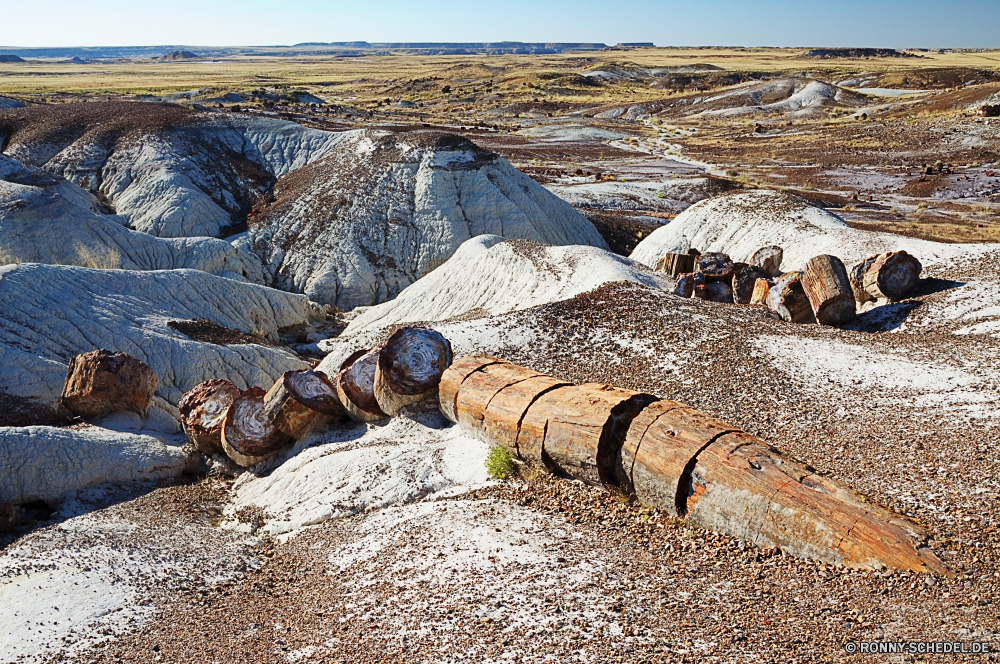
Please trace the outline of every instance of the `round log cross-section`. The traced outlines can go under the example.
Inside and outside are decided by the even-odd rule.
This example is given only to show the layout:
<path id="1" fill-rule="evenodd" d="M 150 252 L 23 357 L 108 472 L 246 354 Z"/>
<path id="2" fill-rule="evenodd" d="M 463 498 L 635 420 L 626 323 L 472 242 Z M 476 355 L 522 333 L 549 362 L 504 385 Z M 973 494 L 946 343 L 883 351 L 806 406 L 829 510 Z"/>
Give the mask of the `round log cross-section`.
<path id="1" fill-rule="evenodd" d="M 916 258 L 904 251 L 881 253 L 866 271 L 863 280 L 864 289 L 874 298 L 885 298 L 891 300 L 900 300 L 909 295 L 917 285 L 922 268 L 921 264 Z"/>
<path id="2" fill-rule="evenodd" d="M 241 392 L 239 388 L 228 380 L 212 379 L 199 384 L 184 394 L 177 405 L 185 433 L 198 450 L 209 455 L 223 453 L 221 437 L 226 414 L 233 401 L 240 396 Z"/>
<path id="3" fill-rule="evenodd" d="M 266 422 L 264 406 L 265 391 L 258 387 L 251 387 L 234 400 L 227 412 L 222 433 L 222 442 L 225 453 L 240 466 L 247 467 L 255 465 L 267 459 L 284 446 L 292 441 L 291 437 Z"/>
<path id="4" fill-rule="evenodd" d="M 695 259 L 695 267 L 697 272 L 703 275 L 706 282 L 719 281 L 730 283 L 734 272 L 734 264 L 730 257 L 726 254 L 714 252 L 707 252 L 702 254 Z"/>
<path id="5" fill-rule="evenodd" d="M 300 439 L 313 429 L 333 419 L 345 420 L 348 416 L 338 397 L 336 388 L 329 380 L 325 373 L 307 369 L 285 372 L 264 397 L 265 413 L 266 421 L 296 440 Z"/>
<path id="6" fill-rule="evenodd" d="M 145 418 L 157 385 L 157 380 L 151 366 L 127 354 L 101 349 L 76 356 L 70 361 L 61 398 L 62 403 L 70 412 L 81 417 L 94 417 L 124 410 L 133 411 Z"/>
<path id="7" fill-rule="evenodd" d="M 409 327 L 398 330 L 388 339 L 379 352 L 374 381 L 374 395 L 381 410 L 392 417 L 404 407 L 420 401 L 435 393 L 443 373 L 451 364 L 453 359 L 451 345 L 445 337 L 435 330 Z"/>
<path id="8" fill-rule="evenodd" d="M 366 422 L 382 420 L 390 417 L 379 406 L 374 394 L 374 384 L 378 355 L 376 351 L 362 351 L 356 352 L 347 358 L 341 366 L 337 379 L 337 390 L 338 398 L 350 417 L 355 421 Z"/>
<path id="9" fill-rule="evenodd" d="M 764 270 L 771 278 L 781 276 L 781 265 L 783 258 L 783 249 L 779 246 L 767 246 L 759 249 L 751 256 L 750 263 Z"/>

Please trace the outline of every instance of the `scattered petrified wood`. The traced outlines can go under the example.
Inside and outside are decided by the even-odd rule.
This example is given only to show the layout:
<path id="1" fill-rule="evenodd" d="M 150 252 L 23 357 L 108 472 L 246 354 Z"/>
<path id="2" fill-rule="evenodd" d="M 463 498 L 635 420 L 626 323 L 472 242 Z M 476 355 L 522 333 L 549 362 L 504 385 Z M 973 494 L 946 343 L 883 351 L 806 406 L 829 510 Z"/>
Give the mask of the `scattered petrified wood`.
<path id="1" fill-rule="evenodd" d="M 275 427 L 295 440 L 299 440 L 313 429 L 334 419 L 345 420 L 349 417 L 338 397 L 336 388 L 329 380 L 324 372 L 310 370 L 286 371 L 266 394 L 264 400 L 265 419 L 269 425 Z"/>
<path id="2" fill-rule="evenodd" d="M 773 284 L 772 282 L 766 279 L 757 279 L 755 283 L 749 304 L 766 304 L 767 297 Z"/>
<path id="3" fill-rule="evenodd" d="M 541 460 L 550 470 L 563 472 L 592 485 L 599 486 L 616 487 L 619 479 L 615 470 L 621 446 L 633 418 L 648 404 L 657 400 L 655 396 L 598 384 L 577 385 L 549 390 L 530 406 L 522 422 L 517 441 L 518 449 L 531 450 L 541 448 Z"/>
<path id="4" fill-rule="evenodd" d="M 773 278 L 781 275 L 781 265 L 783 258 L 783 249 L 779 246 L 767 246 L 757 250 L 750 258 L 750 263 L 759 267 L 769 274 L 769 276 Z"/>
<path id="5" fill-rule="evenodd" d="M 0 533 L 9 532 L 16 528 L 19 522 L 19 508 L 15 506 L 11 501 L 0 503 Z"/>
<path id="6" fill-rule="evenodd" d="M 129 410 L 145 417 L 157 386 L 157 378 L 149 365 L 125 353 L 115 353 L 105 349 L 100 349 L 76 356 L 70 361 L 60 402 L 71 412 L 81 417 L 93 417 L 123 410 Z"/>
<path id="7" fill-rule="evenodd" d="M 706 282 L 718 281 L 727 282 L 731 282 L 734 270 L 734 266 L 732 261 L 728 255 L 722 253 L 710 252 L 706 252 L 697 257 L 696 262 L 696 271 L 703 275 Z"/>
<path id="8" fill-rule="evenodd" d="M 727 283 L 719 281 L 715 281 L 702 285 L 695 286 L 694 296 L 695 298 L 718 303 L 733 303 L 733 291 Z"/>
<path id="9" fill-rule="evenodd" d="M 420 328 L 409 327 L 399 329 L 388 339 L 379 352 L 374 381 L 373 391 L 380 410 L 393 417 L 405 406 L 421 401 L 437 391 L 442 374 L 451 364 L 453 359 L 451 345 L 445 337 L 435 330 Z"/>
<path id="10" fill-rule="evenodd" d="M 655 271 L 660 272 L 665 272 L 671 276 L 675 276 L 684 273 L 689 273 L 694 271 L 695 257 L 689 254 L 668 253 L 656 263 Z"/>
<path id="11" fill-rule="evenodd" d="M 209 455 L 224 453 L 221 438 L 223 425 L 228 410 L 234 400 L 240 396 L 241 390 L 229 381 L 221 379 L 212 379 L 199 384 L 184 394 L 177 405 L 184 431 L 187 436 L 199 451 Z"/>
<path id="12" fill-rule="evenodd" d="M 255 465 L 267 459 L 282 447 L 293 441 L 291 437 L 267 422 L 264 405 L 265 391 L 258 387 L 251 387 L 234 400 L 227 412 L 222 433 L 222 443 L 225 454 L 240 466 L 247 467 Z"/>
<path id="13" fill-rule="evenodd" d="M 342 405 L 353 420 L 364 422 L 381 420 L 390 417 L 379 406 L 374 394 L 374 385 L 378 356 L 377 351 L 357 351 L 346 359 L 342 364 L 337 379 L 337 394 Z"/>
<path id="14" fill-rule="evenodd" d="M 733 301 L 739 304 L 747 304 L 751 302 L 756 283 L 760 279 L 767 279 L 770 275 L 763 269 L 755 265 L 749 265 L 735 272 L 732 283 Z"/>
<path id="15" fill-rule="evenodd" d="M 802 273 L 797 271 L 788 273 L 779 278 L 769 292 L 766 302 L 770 309 L 779 314 L 783 320 L 795 323 L 812 323 L 816 322 L 811 306 L 801 284 Z"/>
<path id="16" fill-rule="evenodd" d="M 922 268 L 921 264 L 916 258 L 904 251 L 885 253 L 878 255 L 864 274 L 863 283 L 864 290 L 875 299 L 886 298 L 890 300 L 897 300 L 902 299 L 909 295 L 917 285 Z"/>
<path id="17" fill-rule="evenodd" d="M 676 286 L 673 293 L 683 298 L 693 298 L 696 287 L 704 284 L 704 277 L 698 273 L 686 273 L 678 275 Z"/>
<path id="18" fill-rule="evenodd" d="M 830 255 L 821 255 L 813 258 L 806 264 L 801 281 L 805 293 L 810 303 L 816 320 L 819 324 L 837 326 L 850 322 L 856 315 L 856 304 L 847 271 L 843 263 L 838 257 Z"/>
<path id="19" fill-rule="evenodd" d="M 860 304 L 876 299 L 864 289 L 864 278 L 865 274 L 878 257 L 878 254 L 865 259 L 853 266 L 849 272 L 849 278 L 852 290 L 856 301 Z"/>

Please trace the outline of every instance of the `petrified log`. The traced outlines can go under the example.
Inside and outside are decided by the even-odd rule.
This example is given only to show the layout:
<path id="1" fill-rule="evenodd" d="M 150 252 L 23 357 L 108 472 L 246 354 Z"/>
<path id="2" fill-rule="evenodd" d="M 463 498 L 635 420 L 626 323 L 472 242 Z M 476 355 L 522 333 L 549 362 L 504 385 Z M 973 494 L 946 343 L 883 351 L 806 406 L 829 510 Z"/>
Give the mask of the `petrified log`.
<path id="1" fill-rule="evenodd" d="M 300 439 L 313 429 L 334 419 L 345 420 L 349 417 L 337 395 L 337 391 L 324 372 L 305 369 L 285 372 L 264 397 L 264 411 L 266 422 L 296 440 Z"/>
<path id="2" fill-rule="evenodd" d="M 241 390 L 231 382 L 223 379 L 212 379 L 199 384 L 184 394 L 177 405 L 184 431 L 187 436 L 199 451 L 209 455 L 223 453 L 221 437 L 223 424 L 228 410 L 234 400 L 240 396 Z"/>
<path id="3" fill-rule="evenodd" d="M 715 281 L 702 285 L 696 286 L 694 293 L 695 298 L 718 303 L 733 303 L 733 291 L 727 283 L 719 281 Z"/>
<path id="4" fill-rule="evenodd" d="M 339 400 L 351 418 L 356 421 L 367 422 L 385 419 L 389 416 L 381 410 L 374 394 L 374 384 L 378 358 L 377 351 L 362 351 L 354 353 L 342 363 L 337 380 L 337 392 Z"/>
<path id="5" fill-rule="evenodd" d="M 505 361 L 489 355 L 474 355 L 463 357 L 456 361 L 443 373 L 439 386 L 438 398 L 440 411 L 448 419 L 454 423 L 458 423 L 458 416 L 455 411 L 459 392 L 462 385 L 470 375 L 491 365 L 505 363 Z"/>
<path id="6" fill-rule="evenodd" d="M 11 501 L 0 503 L 0 533 L 9 532 L 16 528 L 19 522 L 19 508 L 15 506 Z"/>
<path id="7" fill-rule="evenodd" d="M 704 284 L 704 277 L 698 273 L 686 273 L 678 275 L 676 286 L 673 293 L 683 298 L 689 298 L 693 297 L 696 287 Z"/>
<path id="8" fill-rule="evenodd" d="M 255 465 L 265 460 L 294 439 L 267 422 L 264 405 L 265 391 L 258 387 L 251 387 L 234 400 L 227 411 L 222 432 L 222 445 L 227 456 L 241 466 L 246 467 Z"/>
<path id="9" fill-rule="evenodd" d="M 878 257 L 878 255 L 874 255 L 861 261 L 852 267 L 849 273 L 849 278 L 852 290 L 856 300 L 860 304 L 876 299 L 864 289 L 864 276 L 868 270 Z"/>
<path id="10" fill-rule="evenodd" d="M 772 286 L 774 283 L 766 279 L 757 279 L 755 283 L 749 304 L 766 304 L 766 300 Z"/>
<path id="11" fill-rule="evenodd" d="M 769 308 L 779 314 L 783 320 L 795 323 L 812 323 L 816 322 L 811 306 L 801 284 L 802 273 L 797 271 L 788 273 L 779 278 L 770 290 L 766 301 Z"/>
<path id="12" fill-rule="evenodd" d="M 633 418 L 648 404 L 657 400 L 655 396 L 598 384 L 584 384 L 553 389 L 540 396 L 528 409 L 521 424 L 516 443 L 522 454 L 533 455 L 535 450 L 540 450 L 541 462 L 553 472 L 563 472 L 594 486 L 617 487 L 619 476 L 615 469 L 618 463 L 619 451 Z"/>
<path id="13" fill-rule="evenodd" d="M 916 258 L 904 251 L 882 253 L 877 256 L 864 275 L 863 284 L 865 290 L 874 298 L 886 298 L 890 300 L 898 300 L 906 297 L 917 285 L 922 268 L 921 264 Z"/>
<path id="14" fill-rule="evenodd" d="M 759 267 L 769 274 L 769 276 L 773 278 L 781 275 L 781 265 L 783 258 L 783 249 L 779 246 L 767 246 L 759 249 L 751 256 L 750 263 Z"/>
<path id="15" fill-rule="evenodd" d="M 374 381 L 374 395 L 381 410 L 392 417 L 404 407 L 427 398 L 437 390 L 442 374 L 451 364 L 453 359 L 451 345 L 445 337 L 435 330 L 409 327 L 399 329 L 388 339 L 379 352 Z"/>
<path id="16" fill-rule="evenodd" d="M 801 281 L 803 289 L 810 303 L 816 320 L 819 324 L 837 326 L 850 322 L 856 315 L 856 303 L 845 266 L 838 257 L 830 255 L 821 255 L 813 258 L 806 264 Z"/>
<path id="17" fill-rule="evenodd" d="M 542 374 L 508 362 L 489 365 L 472 374 L 462 383 L 455 401 L 455 413 L 458 423 L 471 432 L 478 432 L 481 439 L 488 440 L 483 433 L 486 411 L 496 397 L 508 388 L 530 379 L 542 376 Z M 511 447 L 516 451 L 516 437 Z"/>
<path id="18" fill-rule="evenodd" d="M 655 271 L 660 272 L 664 272 L 672 276 L 675 276 L 684 273 L 689 273 L 694 271 L 695 257 L 689 254 L 668 253 L 656 263 Z"/>
<path id="19" fill-rule="evenodd" d="M 123 410 L 129 410 L 145 417 L 157 386 L 157 379 L 149 365 L 127 354 L 101 349 L 76 356 L 70 361 L 60 401 L 70 412 L 81 417 L 93 417 Z"/>
<path id="20" fill-rule="evenodd" d="M 766 279 L 770 276 L 764 269 L 754 265 L 749 265 L 735 272 L 732 283 L 733 301 L 739 304 L 750 304 L 756 284 L 759 279 Z"/>
<path id="21" fill-rule="evenodd" d="M 727 282 L 731 282 L 734 270 L 733 262 L 728 255 L 722 253 L 710 252 L 706 252 L 697 257 L 695 263 L 697 272 L 703 275 L 706 282 L 718 281 Z"/>

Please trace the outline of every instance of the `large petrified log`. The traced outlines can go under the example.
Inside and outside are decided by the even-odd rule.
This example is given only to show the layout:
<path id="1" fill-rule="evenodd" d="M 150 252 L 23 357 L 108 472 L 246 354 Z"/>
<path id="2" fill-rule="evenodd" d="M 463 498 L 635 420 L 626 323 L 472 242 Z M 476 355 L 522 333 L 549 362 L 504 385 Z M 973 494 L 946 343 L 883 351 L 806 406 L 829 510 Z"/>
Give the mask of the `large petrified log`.
<path id="1" fill-rule="evenodd" d="M 380 409 L 390 416 L 394 416 L 405 406 L 422 401 L 437 390 L 442 374 L 451 364 L 453 359 L 451 346 L 447 339 L 437 331 L 423 328 L 407 327 L 398 330 L 387 340 L 379 352 L 373 388 L 373 392 Z"/>
<path id="2" fill-rule="evenodd" d="M 850 322 L 856 315 L 856 304 L 847 271 L 843 263 L 838 257 L 830 255 L 821 255 L 813 258 L 806 264 L 801 281 L 803 289 L 809 301 L 816 320 L 819 324 L 837 326 Z"/>
<path id="3" fill-rule="evenodd" d="M 690 254 L 667 253 L 656 264 L 655 271 L 660 272 L 664 272 L 672 276 L 676 276 L 683 273 L 690 273 L 694 271 L 695 261 L 695 256 Z"/>
<path id="4" fill-rule="evenodd" d="M 374 392 L 374 385 L 378 356 L 377 351 L 362 351 L 354 353 L 342 363 L 337 379 L 337 394 L 342 405 L 353 420 L 364 422 L 381 420 L 390 417 L 379 408 Z"/>
<path id="5" fill-rule="evenodd" d="M 712 252 L 707 252 L 696 257 L 695 262 L 696 271 L 703 275 L 706 282 L 718 281 L 727 282 L 731 282 L 734 271 L 734 266 L 733 262 L 728 255 L 722 253 Z"/>
<path id="6" fill-rule="evenodd" d="M 221 437 L 226 414 L 233 401 L 240 396 L 241 391 L 235 384 L 223 379 L 212 379 L 199 384 L 184 394 L 177 405 L 185 434 L 198 450 L 209 455 L 223 453 Z"/>
<path id="7" fill-rule="evenodd" d="M 774 284 L 770 281 L 765 279 L 758 279 L 755 283 L 753 292 L 749 304 L 766 304 L 767 297 Z"/>
<path id="8" fill-rule="evenodd" d="M 255 465 L 267 459 L 281 448 L 294 440 L 276 427 L 267 422 L 264 405 L 265 391 L 258 387 L 251 387 L 234 400 L 227 412 L 222 431 L 222 444 L 226 455 L 241 466 L 246 467 Z"/>
<path id="9" fill-rule="evenodd" d="M 769 308 L 780 316 L 784 320 L 795 323 L 812 323 L 816 322 L 811 306 L 801 284 L 802 272 L 790 272 L 779 278 L 769 292 L 766 302 Z"/>
<path id="10" fill-rule="evenodd" d="M 899 300 L 909 295 L 917 285 L 922 268 L 921 264 L 916 258 L 904 251 L 885 253 L 878 255 L 864 274 L 863 283 L 864 290 L 874 298 L 886 298 L 890 300 Z"/>
<path id="11" fill-rule="evenodd" d="M 763 269 L 772 278 L 777 277 L 781 275 L 781 265 L 783 258 L 783 249 L 779 246 L 767 246 L 757 250 L 750 258 L 750 263 Z"/>
<path id="12" fill-rule="evenodd" d="M 313 429 L 332 420 L 346 420 L 348 416 L 337 395 L 337 391 L 324 372 L 305 369 L 285 372 L 264 397 L 265 418 L 268 424 L 275 427 L 294 439 L 300 439 Z"/>
<path id="13" fill-rule="evenodd" d="M 739 270 L 734 274 L 732 282 L 733 302 L 740 304 L 746 304 L 750 303 L 756 286 L 756 282 L 761 279 L 767 280 L 770 276 L 764 269 L 754 265 L 749 265 Z"/>
<path id="14" fill-rule="evenodd" d="M 127 354 L 100 349 L 76 356 L 70 361 L 60 401 L 69 411 L 81 417 L 93 417 L 123 410 L 134 411 L 145 418 L 157 385 L 157 378 L 149 365 Z"/>

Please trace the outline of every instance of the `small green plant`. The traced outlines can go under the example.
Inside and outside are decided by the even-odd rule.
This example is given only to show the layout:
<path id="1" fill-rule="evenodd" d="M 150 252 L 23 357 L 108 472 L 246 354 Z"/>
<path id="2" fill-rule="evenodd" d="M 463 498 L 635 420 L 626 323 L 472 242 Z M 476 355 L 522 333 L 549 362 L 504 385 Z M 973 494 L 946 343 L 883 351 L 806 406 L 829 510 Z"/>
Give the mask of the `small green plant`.
<path id="1" fill-rule="evenodd" d="M 730 169 L 726 170 L 726 175 L 730 177 L 736 177 L 740 174 L 737 170 L 733 169 Z"/>
<path id="2" fill-rule="evenodd" d="M 506 446 L 499 444 L 493 444 L 489 451 L 485 463 L 489 477 L 498 480 L 504 480 L 516 474 L 517 469 L 510 451 Z"/>

